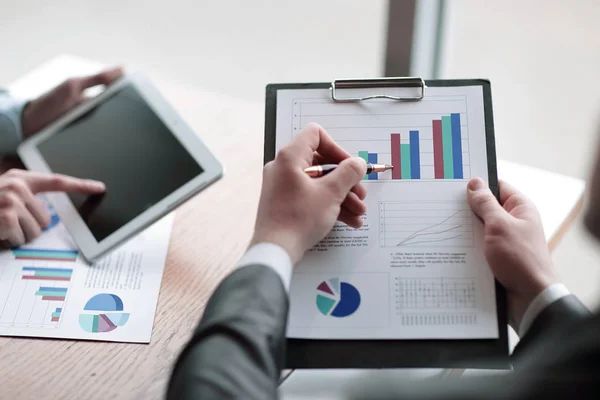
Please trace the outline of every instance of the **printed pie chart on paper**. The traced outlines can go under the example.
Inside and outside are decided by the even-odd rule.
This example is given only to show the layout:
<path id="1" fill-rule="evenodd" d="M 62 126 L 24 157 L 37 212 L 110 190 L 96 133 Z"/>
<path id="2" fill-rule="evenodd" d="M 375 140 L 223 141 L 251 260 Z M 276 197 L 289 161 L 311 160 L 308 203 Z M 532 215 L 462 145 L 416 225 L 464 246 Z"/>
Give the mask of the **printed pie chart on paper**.
<path id="1" fill-rule="evenodd" d="M 361 300 L 360 294 L 357 288 L 351 284 L 346 282 L 342 282 L 337 278 L 333 278 L 318 284 L 317 291 L 316 305 L 321 314 L 338 318 L 351 316 L 359 308 Z"/>
<path id="2" fill-rule="evenodd" d="M 84 331 L 91 333 L 103 333 L 110 332 L 121 326 L 125 325 L 129 318 L 130 314 L 122 312 L 124 309 L 122 300 L 118 295 L 104 293 L 93 296 L 87 303 L 84 308 L 84 312 L 79 315 L 79 324 Z"/>

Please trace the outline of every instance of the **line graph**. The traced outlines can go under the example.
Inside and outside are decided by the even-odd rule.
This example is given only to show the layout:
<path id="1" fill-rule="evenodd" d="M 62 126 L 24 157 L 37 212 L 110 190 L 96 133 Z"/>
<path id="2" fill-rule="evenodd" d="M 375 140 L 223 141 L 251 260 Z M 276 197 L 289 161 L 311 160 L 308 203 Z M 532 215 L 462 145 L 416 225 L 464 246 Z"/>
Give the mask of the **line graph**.
<path id="1" fill-rule="evenodd" d="M 442 202 L 380 202 L 379 218 L 380 222 L 380 247 L 424 247 L 432 245 L 437 247 L 452 246 L 473 247 L 473 237 L 472 214 L 467 205 L 461 206 L 454 203 Z"/>

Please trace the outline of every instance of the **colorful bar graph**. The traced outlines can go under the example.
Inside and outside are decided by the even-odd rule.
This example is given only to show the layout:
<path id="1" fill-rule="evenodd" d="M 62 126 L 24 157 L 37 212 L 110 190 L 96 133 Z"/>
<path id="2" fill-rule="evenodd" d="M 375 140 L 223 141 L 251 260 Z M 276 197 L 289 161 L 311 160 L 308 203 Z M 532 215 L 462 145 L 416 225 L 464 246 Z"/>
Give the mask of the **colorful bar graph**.
<path id="1" fill-rule="evenodd" d="M 41 296 L 42 300 L 49 301 L 63 301 L 65 300 L 68 288 L 52 287 L 48 287 L 40 286 L 38 290 L 36 291 L 35 296 Z"/>
<path id="2" fill-rule="evenodd" d="M 392 175 L 392 179 L 401 179 L 401 160 L 400 145 L 401 135 L 394 132 L 391 136 L 391 165 L 395 168 L 393 168 L 391 173 Z"/>
<path id="3" fill-rule="evenodd" d="M 376 164 L 378 161 L 378 157 L 377 153 L 368 153 L 368 162 L 374 164 Z M 378 173 L 374 172 L 370 174 L 368 174 L 368 180 L 378 180 Z"/>
<path id="4" fill-rule="evenodd" d="M 411 163 L 410 144 L 401 144 L 401 179 L 411 179 Z"/>
<path id="5" fill-rule="evenodd" d="M 410 149 L 411 179 L 420 179 L 420 161 L 419 138 L 419 131 L 410 131 Z"/>
<path id="6" fill-rule="evenodd" d="M 450 115 L 451 119 L 452 141 L 453 165 L 454 179 L 463 179 L 462 152 L 461 124 L 460 119 L 460 114 L 454 113 Z"/>
<path id="7" fill-rule="evenodd" d="M 399 180 L 410 179 L 414 180 L 427 179 L 464 179 L 462 139 L 461 118 L 460 113 L 453 113 L 432 120 L 432 142 L 428 135 L 428 131 L 412 130 L 400 133 L 390 133 L 390 153 L 371 153 L 367 151 L 359 151 L 358 156 L 370 163 L 391 163 L 394 167 L 388 175 L 383 175 L 385 179 Z M 380 179 L 377 173 L 373 173 L 362 179 L 375 180 Z M 425 164 L 421 166 L 421 150 L 425 155 Z M 431 147 L 433 143 L 433 167 L 431 163 Z"/>
<path id="8" fill-rule="evenodd" d="M 30 260 L 63 261 L 68 261 L 72 262 L 76 261 L 78 255 L 78 251 L 72 250 L 60 250 L 38 249 L 20 248 L 11 249 L 14 257 L 19 260 Z"/>
<path id="9" fill-rule="evenodd" d="M 23 273 L 22 280 L 39 280 L 70 281 L 72 276 L 73 270 L 65 268 L 53 268 L 39 267 L 26 266 L 22 267 Z"/>
<path id="10" fill-rule="evenodd" d="M 54 322 L 58 322 L 62 312 L 62 308 L 58 307 L 60 308 L 56 308 L 54 312 L 51 313 L 51 321 Z"/>
<path id="11" fill-rule="evenodd" d="M 452 141 L 451 116 L 442 116 L 442 138 L 443 146 L 444 168 L 444 179 L 454 179 L 454 173 Z"/>
<path id="12" fill-rule="evenodd" d="M 368 155 L 368 151 L 359 151 L 358 154 L 358 156 L 364 160 L 367 164 L 369 162 Z M 366 180 L 369 178 L 365 175 L 362 179 L 362 180 Z"/>
<path id="13" fill-rule="evenodd" d="M 444 179 L 444 157 L 443 150 L 442 127 L 442 120 L 432 120 L 433 128 L 433 136 L 434 158 L 434 179 Z"/>
<path id="14" fill-rule="evenodd" d="M 68 289 L 66 288 L 50 287 L 45 287 L 41 286 L 35 294 L 36 296 L 51 297 L 66 297 L 66 294 Z"/>

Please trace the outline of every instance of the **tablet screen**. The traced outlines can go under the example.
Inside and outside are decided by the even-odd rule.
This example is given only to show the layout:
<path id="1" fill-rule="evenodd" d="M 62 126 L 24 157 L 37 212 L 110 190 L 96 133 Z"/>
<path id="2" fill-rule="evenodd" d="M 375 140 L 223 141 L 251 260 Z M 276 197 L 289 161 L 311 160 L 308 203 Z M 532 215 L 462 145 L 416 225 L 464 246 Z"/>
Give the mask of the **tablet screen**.
<path id="1" fill-rule="evenodd" d="M 133 85 L 128 85 L 38 145 L 38 149 L 53 172 L 105 182 L 106 193 L 98 197 L 78 194 L 68 195 L 95 238 L 99 242 L 203 172 L 203 168 L 194 159 L 142 98 Z"/>

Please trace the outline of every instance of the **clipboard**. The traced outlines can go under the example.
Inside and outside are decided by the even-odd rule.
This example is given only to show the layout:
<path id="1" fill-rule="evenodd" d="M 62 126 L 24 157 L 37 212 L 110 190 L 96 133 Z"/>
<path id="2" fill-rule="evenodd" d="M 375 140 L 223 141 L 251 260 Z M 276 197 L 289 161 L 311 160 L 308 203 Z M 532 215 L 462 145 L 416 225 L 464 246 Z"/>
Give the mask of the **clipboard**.
<path id="1" fill-rule="evenodd" d="M 287 338 L 287 347 L 286 368 L 464 368 L 479 368 L 502 369 L 510 368 L 508 352 L 508 320 L 505 289 L 496 281 L 495 283 L 498 338 L 490 339 L 411 339 L 407 340 L 371 339 L 366 340 L 308 339 Z M 333 82 L 268 84 L 266 90 L 264 164 L 274 160 L 276 153 L 277 98 L 279 90 L 294 89 L 329 89 L 332 101 L 338 103 L 364 102 L 382 98 L 401 102 L 414 102 L 422 100 L 428 87 L 481 86 L 483 93 L 483 103 L 489 186 L 495 196 L 499 198 L 491 91 L 490 81 L 484 79 L 462 80 L 425 80 L 417 77 L 393 78 L 337 80 Z M 365 92 L 360 95 L 344 95 L 345 89 L 368 89 L 377 88 L 373 93 Z M 400 95 L 394 92 L 394 88 L 414 88 L 409 95 Z M 385 90 L 380 88 L 390 88 L 389 93 Z"/>

